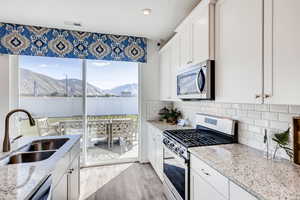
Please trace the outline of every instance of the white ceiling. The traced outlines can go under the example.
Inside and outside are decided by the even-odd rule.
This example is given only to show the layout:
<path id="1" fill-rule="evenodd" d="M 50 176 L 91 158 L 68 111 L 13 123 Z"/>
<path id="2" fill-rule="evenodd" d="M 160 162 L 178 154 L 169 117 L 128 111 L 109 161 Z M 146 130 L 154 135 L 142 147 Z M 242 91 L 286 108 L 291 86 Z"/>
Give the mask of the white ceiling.
<path id="1" fill-rule="evenodd" d="M 201 0 L 47 0 L 2 0 L 0 8 L 0 22 L 4 22 L 43 26 L 55 28 L 63 28 L 77 30 L 127 35 L 141 36 L 156 40 L 169 38 L 172 34 L 175 28 Z M 82 28 L 68 26 L 64 25 L 64 21 L 72 21 L 82 23 Z M 152 8 L 152 14 L 148 16 L 143 15 L 141 10 L 145 8 Z"/>

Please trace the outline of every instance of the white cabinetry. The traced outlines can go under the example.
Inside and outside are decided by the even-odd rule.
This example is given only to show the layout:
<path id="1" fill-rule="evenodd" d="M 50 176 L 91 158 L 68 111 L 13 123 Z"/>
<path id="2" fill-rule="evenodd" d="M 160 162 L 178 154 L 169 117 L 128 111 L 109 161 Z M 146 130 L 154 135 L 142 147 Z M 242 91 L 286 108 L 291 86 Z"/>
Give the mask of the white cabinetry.
<path id="1" fill-rule="evenodd" d="M 258 199 L 243 189 L 232 182 L 230 182 L 230 200 L 256 200 Z"/>
<path id="2" fill-rule="evenodd" d="M 190 174 L 190 192 L 191 190 L 190 196 L 191 194 L 190 199 L 193 200 L 226 200 L 221 194 L 214 189 L 212 185 L 211 185 L 202 178 L 195 170 L 191 169 Z"/>
<path id="3" fill-rule="evenodd" d="M 77 200 L 79 199 L 80 189 L 80 146 L 79 142 L 69 151 L 71 152 L 66 153 L 64 157 L 60 159 L 52 175 L 53 179 L 53 181 L 52 200 Z"/>
<path id="4" fill-rule="evenodd" d="M 160 53 L 160 99 L 162 100 L 166 100 L 170 99 L 171 95 L 170 89 L 171 83 L 171 49 L 169 45 L 168 47 L 164 48 Z"/>
<path id="5" fill-rule="evenodd" d="M 184 67 L 202 62 L 209 59 L 214 59 L 214 26 L 215 28 L 214 21 L 214 12 L 215 8 L 214 1 L 204 0 L 199 3 L 198 5 L 191 13 L 175 31 L 178 33 L 180 40 L 180 67 Z"/>
<path id="6" fill-rule="evenodd" d="M 265 5 L 265 49 L 265 94 L 268 95 L 265 99 L 267 103 L 278 104 L 300 104 L 299 80 L 300 68 L 300 28 L 299 24 L 300 14 L 300 0 L 266 0 Z"/>
<path id="7" fill-rule="evenodd" d="M 161 131 L 150 124 L 148 122 L 147 127 L 147 135 L 148 133 L 147 141 L 148 139 L 147 145 L 148 159 L 155 171 L 161 180 L 162 182 L 163 178 L 163 148 L 162 137 L 162 133 Z"/>
<path id="8" fill-rule="evenodd" d="M 191 24 L 188 24 L 183 27 L 182 27 L 180 32 L 178 33 L 180 42 L 180 66 L 183 67 L 193 62 L 192 53 L 192 28 Z"/>
<path id="9" fill-rule="evenodd" d="M 216 5 L 216 87 L 216 101 L 246 103 L 262 103 L 262 54 L 263 16 L 263 5 L 261 0 L 246 0 L 242 1 L 228 0 L 219 0 Z"/>
<path id="10" fill-rule="evenodd" d="M 192 153 L 190 163 L 191 168 L 190 173 L 190 188 L 191 200 L 257 200 L 257 198 L 246 191 L 229 180 L 218 172 L 196 157 Z"/>
<path id="11" fill-rule="evenodd" d="M 180 62 L 180 50 L 179 46 L 180 46 L 179 36 L 175 35 L 169 43 L 168 43 L 164 46 L 160 52 L 160 99 L 164 101 L 176 100 L 177 98 L 177 81 L 176 76 Z"/>

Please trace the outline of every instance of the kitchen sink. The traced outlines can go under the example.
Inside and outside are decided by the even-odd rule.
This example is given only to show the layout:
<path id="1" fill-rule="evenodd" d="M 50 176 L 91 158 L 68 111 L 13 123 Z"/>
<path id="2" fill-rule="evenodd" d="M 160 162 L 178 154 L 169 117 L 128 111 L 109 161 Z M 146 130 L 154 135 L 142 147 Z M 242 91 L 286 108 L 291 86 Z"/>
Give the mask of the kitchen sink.
<path id="1" fill-rule="evenodd" d="M 14 155 L 7 157 L 9 158 L 3 159 L 0 163 L 3 165 L 14 164 L 25 163 L 41 161 L 47 159 L 55 153 L 55 151 L 43 151 L 41 152 L 29 152 L 13 154 Z"/>
<path id="2" fill-rule="evenodd" d="M 34 141 L 30 144 L 28 149 L 26 150 L 27 152 L 38 151 L 52 150 L 56 150 L 63 146 L 69 139 L 67 138 L 60 138 L 58 139 L 45 139 Z"/>

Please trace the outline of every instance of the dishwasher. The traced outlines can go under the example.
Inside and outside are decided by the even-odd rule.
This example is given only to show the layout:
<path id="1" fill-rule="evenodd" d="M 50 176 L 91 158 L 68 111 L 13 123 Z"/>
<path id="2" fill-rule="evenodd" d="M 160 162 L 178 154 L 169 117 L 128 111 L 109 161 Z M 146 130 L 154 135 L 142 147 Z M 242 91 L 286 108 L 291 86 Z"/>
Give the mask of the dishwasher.
<path id="1" fill-rule="evenodd" d="M 49 200 L 53 199 L 51 197 L 52 189 L 51 184 L 52 186 L 52 180 L 51 176 L 52 175 L 48 176 L 46 180 L 43 183 L 31 197 L 29 200 Z"/>

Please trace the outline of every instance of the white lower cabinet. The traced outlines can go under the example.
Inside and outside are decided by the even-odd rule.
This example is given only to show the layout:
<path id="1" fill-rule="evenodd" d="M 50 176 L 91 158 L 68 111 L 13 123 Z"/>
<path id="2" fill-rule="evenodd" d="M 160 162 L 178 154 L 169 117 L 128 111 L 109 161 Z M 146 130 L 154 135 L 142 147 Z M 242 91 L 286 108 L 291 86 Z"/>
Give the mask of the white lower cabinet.
<path id="1" fill-rule="evenodd" d="M 67 200 L 68 198 L 68 174 L 69 173 L 65 172 L 59 182 L 54 188 L 52 192 L 52 200 Z"/>
<path id="2" fill-rule="evenodd" d="M 80 191 L 80 147 L 78 142 L 71 150 L 71 151 L 66 154 L 58 163 L 56 169 L 55 168 L 53 175 L 52 173 L 53 181 L 52 200 L 77 200 L 79 199 Z"/>
<path id="3" fill-rule="evenodd" d="M 161 180 L 163 180 L 163 150 L 162 135 L 162 131 L 154 127 L 150 124 L 148 124 L 147 131 L 148 136 L 147 139 L 148 140 L 147 145 L 148 159 L 150 163 Z"/>
<path id="4" fill-rule="evenodd" d="M 218 172 L 196 157 L 191 154 L 191 159 L 190 164 L 191 168 L 190 173 L 190 200 L 258 200 L 257 198 L 246 191 L 232 182 L 226 177 L 222 175 Z"/>
<path id="5" fill-rule="evenodd" d="M 190 177 L 190 199 L 193 200 L 225 200 L 226 198 L 216 191 L 214 187 L 212 186 L 207 182 L 196 172 L 192 169 L 191 168 Z"/>
<path id="6" fill-rule="evenodd" d="M 230 182 L 230 187 L 229 185 L 230 191 L 230 200 L 256 200 L 258 199 L 243 189 L 232 182 Z"/>

